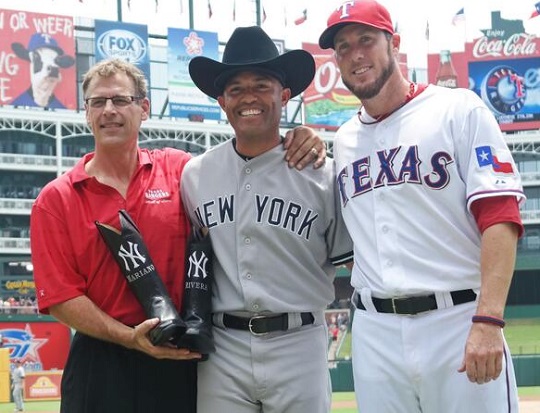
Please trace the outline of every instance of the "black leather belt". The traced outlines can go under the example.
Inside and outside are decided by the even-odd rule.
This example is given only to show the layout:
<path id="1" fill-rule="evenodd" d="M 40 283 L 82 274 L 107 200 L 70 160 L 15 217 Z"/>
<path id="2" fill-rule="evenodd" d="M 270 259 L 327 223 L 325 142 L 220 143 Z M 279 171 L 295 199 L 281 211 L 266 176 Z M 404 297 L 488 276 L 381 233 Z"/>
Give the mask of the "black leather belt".
<path id="1" fill-rule="evenodd" d="M 264 335 L 276 331 L 285 331 L 289 329 L 289 322 L 288 324 L 289 315 L 285 313 L 278 315 L 268 316 L 260 315 L 256 315 L 252 317 L 240 317 L 224 313 L 223 316 L 223 325 L 227 328 L 243 330 L 248 330 L 255 336 Z M 300 314 L 303 325 L 313 324 L 314 320 L 313 314 L 309 312 L 305 312 Z"/>
<path id="2" fill-rule="evenodd" d="M 431 295 L 403 298 L 392 298 L 384 299 L 372 297 L 373 304 L 377 312 L 408 315 L 412 315 L 428 311 L 438 309 L 435 294 L 429 294 Z M 477 294 L 471 289 L 455 291 L 450 293 L 454 305 L 475 301 Z M 355 304 L 358 309 L 366 310 L 366 309 L 361 300 L 359 295 L 355 294 Z"/>

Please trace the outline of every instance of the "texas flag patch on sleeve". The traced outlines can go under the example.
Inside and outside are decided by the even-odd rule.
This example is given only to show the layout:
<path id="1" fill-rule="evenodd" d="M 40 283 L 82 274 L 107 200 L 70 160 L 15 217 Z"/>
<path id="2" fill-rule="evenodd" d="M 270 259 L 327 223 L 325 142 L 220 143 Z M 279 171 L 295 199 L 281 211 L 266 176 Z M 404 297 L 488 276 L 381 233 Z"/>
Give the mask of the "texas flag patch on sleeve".
<path id="1" fill-rule="evenodd" d="M 480 168 L 487 167 L 491 167 L 495 173 L 514 174 L 513 166 L 511 162 L 502 162 L 497 158 L 495 150 L 489 146 L 480 146 L 475 149 L 476 153 L 477 161 Z"/>

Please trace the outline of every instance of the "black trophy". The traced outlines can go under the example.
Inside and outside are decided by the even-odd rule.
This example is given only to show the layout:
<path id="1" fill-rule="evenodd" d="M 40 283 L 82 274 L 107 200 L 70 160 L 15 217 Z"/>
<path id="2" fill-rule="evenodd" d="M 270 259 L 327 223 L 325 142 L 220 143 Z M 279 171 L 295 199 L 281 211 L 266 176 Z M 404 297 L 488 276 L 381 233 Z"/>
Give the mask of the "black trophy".
<path id="1" fill-rule="evenodd" d="M 149 337 L 153 345 L 160 345 L 167 342 L 174 344 L 178 337 L 184 333 L 186 327 L 179 315 L 150 256 L 146 246 L 136 225 L 125 210 L 119 210 L 119 217 L 122 231 L 97 221 L 95 223 L 101 235 L 121 269 L 129 286 L 142 306 L 147 318 L 160 318 L 160 323 L 150 331 Z"/>
<path id="2" fill-rule="evenodd" d="M 213 263 L 213 251 L 209 235 L 201 230 L 193 230 L 188 243 L 186 255 L 186 267 L 185 286 L 182 309 L 182 318 L 186 325 L 185 334 L 181 336 L 177 342 L 178 348 L 186 348 L 203 355 L 202 361 L 206 360 L 209 353 L 215 352 L 212 330 L 212 303 Z"/>

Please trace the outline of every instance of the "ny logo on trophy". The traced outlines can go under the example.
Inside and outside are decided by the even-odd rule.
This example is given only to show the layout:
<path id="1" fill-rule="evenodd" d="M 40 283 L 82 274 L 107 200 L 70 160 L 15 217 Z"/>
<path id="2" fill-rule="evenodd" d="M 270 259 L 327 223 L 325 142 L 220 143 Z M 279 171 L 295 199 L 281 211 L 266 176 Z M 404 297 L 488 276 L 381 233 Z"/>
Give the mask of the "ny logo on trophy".
<path id="1" fill-rule="evenodd" d="M 179 315 L 165 287 L 161 278 L 157 272 L 139 231 L 137 227 L 129 215 L 125 210 L 120 210 L 119 214 L 121 230 L 114 228 L 109 225 L 98 222 L 95 223 L 102 237 L 122 271 L 130 287 L 143 308 L 147 318 L 160 318 L 160 323 L 150 331 L 150 340 L 155 346 L 168 342 L 175 342 L 186 330 L 185 324 Z"/>
<path id="2" fill-rule="evenodd" d="M 201 278 L 205 279 L 208 275 L 207 269 L 208 269 L 209 258 L 205 255 L 204 251 L 193 251 L 189 257 L 189 265 L 188 270 L 186 274 L 188 278 Z"/>
<path id="3" fill-rule="evenodd" d="M 127 243 L 129 248 L 129 252 L 124 245 L 121 245 L 118 255 L 123 259 L 124 263 L 124 267 L 128 272 L 130 269 L 128 259 L 130 260 L 133 268 L 137 268 L 142 264 L 146 262 L 146 258 L 141 254 L 139 253 L 138 248 L 138 244 L 128 241 Z"/>

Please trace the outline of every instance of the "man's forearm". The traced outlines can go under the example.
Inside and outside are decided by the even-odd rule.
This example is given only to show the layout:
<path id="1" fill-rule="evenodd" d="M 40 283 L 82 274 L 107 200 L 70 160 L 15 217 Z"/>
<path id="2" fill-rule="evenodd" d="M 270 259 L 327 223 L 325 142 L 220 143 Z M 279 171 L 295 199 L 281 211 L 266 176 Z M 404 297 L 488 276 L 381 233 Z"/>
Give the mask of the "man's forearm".
<path id="1" fill-rule="evenodd" d="M 100 309 L 86 296 L 80 296 L 75 298 L 54 306 L 50 308 L 50 314 L 61 322 L 82 333 L 92 337 L 129 347 L 131 342 L 132 328 L 123 324 L 106 314 Z"/>
<path id="2" fill-rule="evenodd" d="M 483 315 L 487 315 L 502 318 L 514 270 L 516 257 L 516 250 L 518 234 L 516 226 L 511 223 L 500 223 L 487 228 L 482 235 L 481 258 L 481 288 L 478 306 L 477 313 Z"/>

